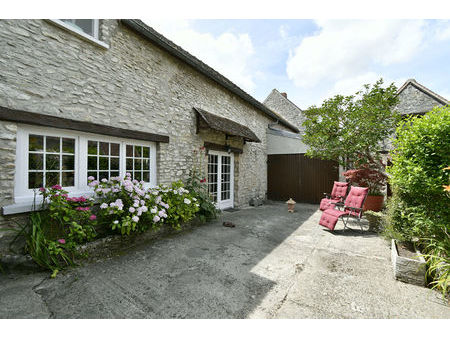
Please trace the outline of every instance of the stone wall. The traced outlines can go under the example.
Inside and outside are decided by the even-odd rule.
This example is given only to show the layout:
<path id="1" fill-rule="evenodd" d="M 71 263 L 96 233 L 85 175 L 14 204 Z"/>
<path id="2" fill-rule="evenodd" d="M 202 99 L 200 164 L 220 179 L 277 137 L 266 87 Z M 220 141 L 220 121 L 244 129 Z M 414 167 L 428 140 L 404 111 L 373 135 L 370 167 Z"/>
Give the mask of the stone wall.
<path id="1" fill-rule="evenodd" d="M 264 104 L 272 110 L 290 122 L 300 130 L 300 134 L 305 129 L 302 125 L 304 118 L 301 109 L 280 93 L 277 89 L 273 89 L 269 96 L 265 99 Z"/>
<path id="2" fill-rule="evenodd" d="M 246 205 L 251 197 L 265 197 L 267 188 L 266 159 L 266 129 L 271 120 L 260 111 L 189 66 L 169 54 L 115 20 L 102 20 L 100 26 L 100 39 L 109 45 L 109 49 L 102 48 L 58 27 L 49 21 L 41 20 L 0 20 L 0 106 L 96 123 L 122 128 L 168 135 L 171 142 L 159 144 L 157 148 L 157 180 L 158 184 L 185 178 L 191 168 L 193 150 L 203 145 L 203 141 L 225 142 L 224 134 L 209 132 L 195 133 L 195 115 L 192 107 L 200 107 L 212 113 L 226 117 L 249 127 L 262 142 L 242 144 L 242 140 L 232 140 L 233 144 L 243 149 L 243 153 L 236 157 L 235 206 Z M 0 206 L 11 204 L 13 200 L 13 186 L 16 124 L 0 121 L 0 167 L 1 177 Z"/>
<path id="3" fill-rule="evenodd" d="M 409 84 L 399 95 L 399 102 L 396 108 L 401 114 L 423 113 L 432 110 L 436 106 L 442 106 L 442 104 L 430 96 L 420 90 L 413 85 Z"/>

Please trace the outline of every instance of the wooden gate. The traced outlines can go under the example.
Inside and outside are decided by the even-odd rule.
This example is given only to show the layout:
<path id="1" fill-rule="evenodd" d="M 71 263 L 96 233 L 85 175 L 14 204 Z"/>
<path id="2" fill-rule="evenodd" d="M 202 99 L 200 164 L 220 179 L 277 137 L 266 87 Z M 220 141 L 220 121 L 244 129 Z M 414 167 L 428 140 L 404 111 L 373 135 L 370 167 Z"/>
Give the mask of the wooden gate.
<path id="1" fill-rule="evenodd" d="M 307 158 L 304 154 L 275 154 L 273 155 L 268 155 L 268 199 L 275 200 L 287 200 L 292 197 L 296 202 L 309 203 L 319 203 L 325 192 L 330 193 L 333 186 L 333 182 L 338 180 L 339 172 L 337 163 L 333 161 Z"/>

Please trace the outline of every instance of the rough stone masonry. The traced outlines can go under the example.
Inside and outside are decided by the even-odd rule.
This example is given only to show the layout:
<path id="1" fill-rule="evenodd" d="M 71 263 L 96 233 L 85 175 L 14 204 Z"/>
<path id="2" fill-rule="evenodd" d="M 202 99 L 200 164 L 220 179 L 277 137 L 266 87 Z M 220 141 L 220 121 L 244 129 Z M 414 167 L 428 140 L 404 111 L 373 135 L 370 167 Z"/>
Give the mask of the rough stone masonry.
<path id="1" fill-rule="evenodd" d="M 262 143 L 245 143 L 236 136 L 227 141 L 229 145 L 243 149 L 243 154 L 235 154 L 235 207 L 247 204 L 251 198 L 265 198 L 267 188 L 266 143 L 266 131 L 268 124 L 274 122 L 267 115 L 233 93 L 127 27 L 118 20 L 100 20 L 99 39 L 110 47 L 104 48 L 63 29 L 48 20 L 0 20 L 0 106 L 8 108 L 103 124 L 113 127 L 169 135 L 170 142 L 157 144 L 157 184 L 165 183 L 186 178 L 193 162 L 193 151 L 203 145 L 204 141 L 225 144 L 225 134 L 206 130 L 196 135 L 196 125 L 193 107 L 201 107 L 210 112 L 230 119 L 248 127 L 258 136 Z M 0 207 L 14 203 L 15 150 L 17 124 L 0 120 Z M 0 223 L 4 225 L 7 218 L 1 216 Z"/>

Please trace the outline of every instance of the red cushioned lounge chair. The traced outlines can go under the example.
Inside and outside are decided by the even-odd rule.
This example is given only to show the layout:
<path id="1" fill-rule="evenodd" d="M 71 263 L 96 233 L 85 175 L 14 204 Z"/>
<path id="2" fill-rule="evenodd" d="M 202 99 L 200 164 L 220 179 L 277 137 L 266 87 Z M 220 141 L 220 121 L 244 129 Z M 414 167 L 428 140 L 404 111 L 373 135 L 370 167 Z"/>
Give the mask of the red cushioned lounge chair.
<path id="1" fill-rule="evenodd" d="M 324 193 L 325 197 L 321 200 L 320 205 L 320 210 L 324 211 L 325 210 L 330 208 L 334 208 L 335 204 L 339 202 L 343 202 L 346 195 L 347 195 L 348 183 L 346 182 L 339 182 L 335 181 L 333 187 L 331 194 Z"/>
<path id="2" fill-rule="evenodd" d="M 336 224 L 339 218 L 341 218 L 344 224 L 344 231 L 347 227 L 350 217 L 357 219 L 357 220 L 362 232 L 363 229 L 360 221 L 362 216 L 363 210 L 363 206 L 366 198 L 368 194 L 368 188 L 358 187 L 351 186 L 350 192 L 345 200 L 345 203 L 340 206 L 344 209 L 340 210 L 332 208 L 324 210 L 320 219 L 319 224 L 330 229 L 330 230 L 334 230 Z M 336 203 L 338 205 L 340 204 Z"/>

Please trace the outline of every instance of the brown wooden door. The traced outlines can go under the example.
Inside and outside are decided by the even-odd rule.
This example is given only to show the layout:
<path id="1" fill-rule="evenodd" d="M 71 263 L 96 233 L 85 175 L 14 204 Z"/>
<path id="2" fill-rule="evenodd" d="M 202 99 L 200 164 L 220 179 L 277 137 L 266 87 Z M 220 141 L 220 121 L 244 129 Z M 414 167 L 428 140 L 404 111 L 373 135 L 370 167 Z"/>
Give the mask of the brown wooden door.
<path id="1" fill-rule="evenodd" d="M 296 202 L 309 203 L 319 203 L 325 192 L 330 193 L 333 186 L 333 182 L 338 180 L 338 164 L 333 161 L 314 159 L 309 158 L 302 154 L 277 154 L 275 155 L 268 155 L 268 199 L 275 200 L 286 200 L 292 197 Z"/>

